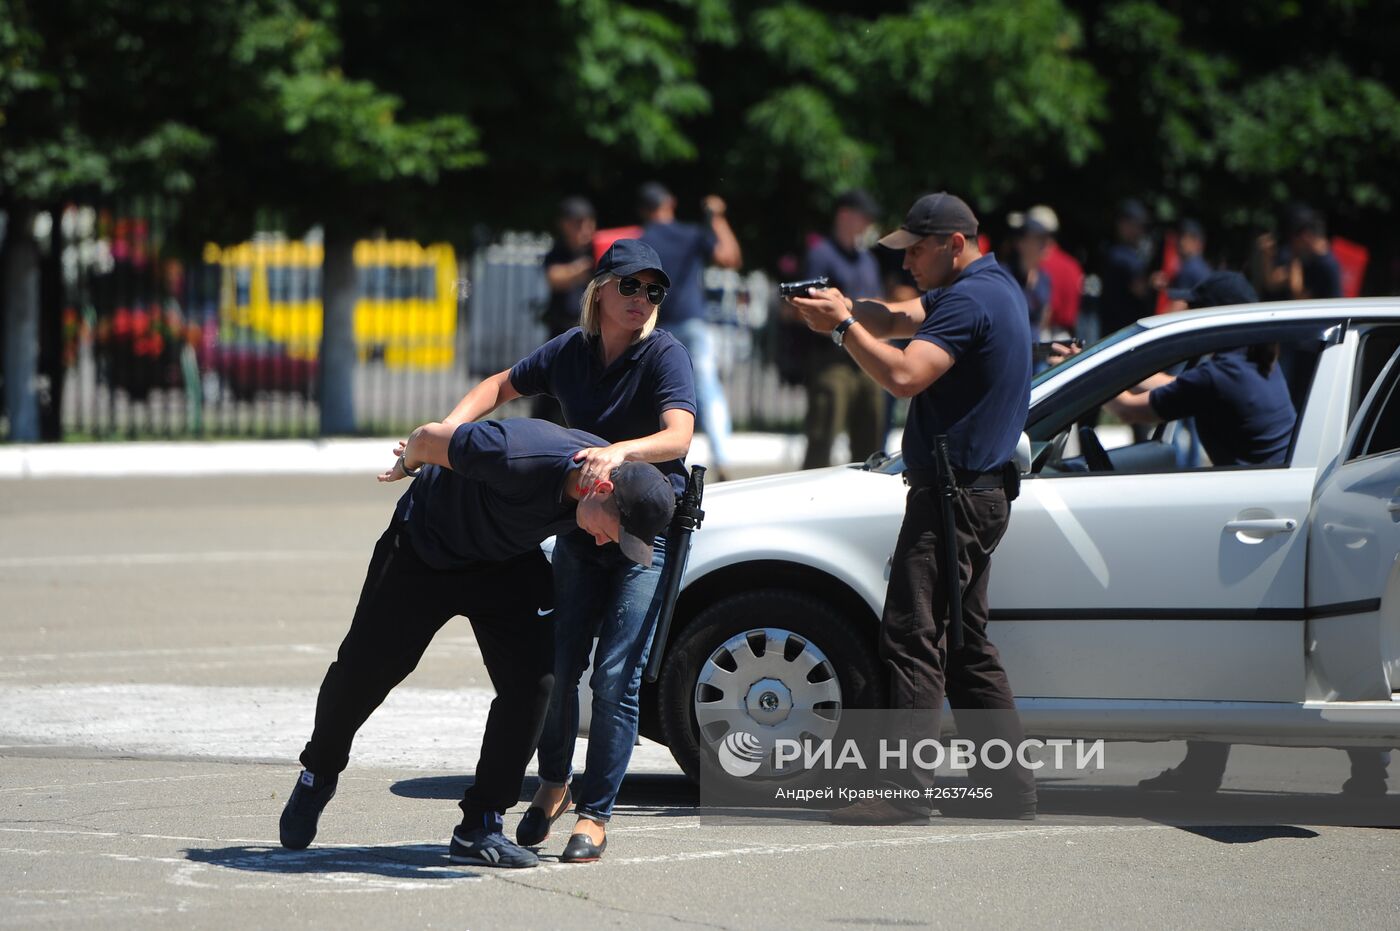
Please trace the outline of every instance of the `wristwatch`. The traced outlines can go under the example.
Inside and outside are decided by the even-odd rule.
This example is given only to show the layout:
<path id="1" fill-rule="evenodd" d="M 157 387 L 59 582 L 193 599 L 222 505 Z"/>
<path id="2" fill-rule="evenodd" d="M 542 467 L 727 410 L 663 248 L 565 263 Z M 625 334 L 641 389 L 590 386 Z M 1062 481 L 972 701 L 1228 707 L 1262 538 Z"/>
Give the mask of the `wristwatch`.
<path id="1" fill-rule="evenodd" d="M 834 344 L 839 347 L 843 346 L 845 332 L 857 321 L 853 314 L 837 325 L 831 332 L 831 338 Z"/>

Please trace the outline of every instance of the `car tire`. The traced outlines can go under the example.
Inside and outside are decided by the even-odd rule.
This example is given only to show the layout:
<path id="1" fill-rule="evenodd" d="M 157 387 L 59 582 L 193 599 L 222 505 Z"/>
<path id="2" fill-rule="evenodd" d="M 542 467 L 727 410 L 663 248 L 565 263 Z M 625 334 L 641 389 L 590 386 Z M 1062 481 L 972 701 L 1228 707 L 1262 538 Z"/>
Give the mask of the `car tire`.
<path id="1" fill-rule="evenodd" d="M 728 596 L 705 608 L 668 651 L 663 669 L 658 697 L 661 727 L 673 756 L 688 777 L 709 787 L 712 777 L 727 781 L 726 795 L 752 795 L 761 790 L 726 775 L 715 765 L 713 752 L 703 747 L 696 711 L 697 684 L 704 664 L 733 637 L 760 630 L 783 631 L 810 644 L 829 659 L 840 689 L 841 708 L 880 708 L 883 700 L 883 683 L 873 628 L 868 624 L 842 614 L 826 600 L 787 589 L 767 589 Z"/>

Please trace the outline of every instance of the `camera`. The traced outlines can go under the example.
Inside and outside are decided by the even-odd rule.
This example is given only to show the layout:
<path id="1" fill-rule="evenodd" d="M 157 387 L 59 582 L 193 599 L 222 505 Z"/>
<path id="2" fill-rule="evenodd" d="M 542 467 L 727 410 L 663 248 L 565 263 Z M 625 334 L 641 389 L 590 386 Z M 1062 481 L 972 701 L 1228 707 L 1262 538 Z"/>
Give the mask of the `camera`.
<path id="1" fill-rule="evenodd" d="M 798 281 L 780 283 L 778 287 L 781 297 L 791 297 L 796 296 L 805 297 L 809 296 L 809 289 L 824 289 L 830 287 L 830 279 L 825 276 Z"/>

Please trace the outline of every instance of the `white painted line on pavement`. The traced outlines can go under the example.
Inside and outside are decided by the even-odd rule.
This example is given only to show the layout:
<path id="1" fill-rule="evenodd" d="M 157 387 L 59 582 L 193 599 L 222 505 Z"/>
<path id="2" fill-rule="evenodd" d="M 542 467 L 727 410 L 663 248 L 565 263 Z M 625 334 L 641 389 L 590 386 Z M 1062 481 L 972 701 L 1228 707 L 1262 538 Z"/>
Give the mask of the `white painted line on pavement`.
<path id="1" fill-rule="evenodd" d="M 136 754 L 238 760 L 297 759 L 312 729 L 317 695 L 316 687 L 234 687 L 161 684 L 21 684 L 0 682 L 0 741 L 35 742 Z M 495 694 L 490 688 L 437 689 L 400 688 L 393 691 L 356 737 L 351 766 L 377 766 L 470 773 L 479 758 L 486 717 Z M 632 772 L 675 773 L 680 771 L 665 748 L 646 740 L 634 750 Z M 575 749 L 575 764 L 582 767 L 588 744 L 580 740 Z"/>
<path id="2" fill-rule="evenodd" d="M 766 856 L 778 854 L 818 852 L 858 848 L 914 846 L 1051 837 L 1065 835 L 1101 834 L 1175 829 L 1168 825 L 1149 824 L 1145 825 L 1080 825 L 950 834 L 914 834 L 890 838 L 871 838 L 867 836 L 859 840 L 836 842 L 780 844 L 687 852 L 641 857 L 609 859 L 609 863 L 624 864 L 672 863 L 699 860 L 727 859 L 745 856 Z"/>
<path id="3" fill-rule="evenodd" d="M 0 792 L 17 792 L 89 787 L 105 787 L 124 784 L 149 783 L 159 783 L 222 778 L 232 778 L 245 774 L 239 773 L 210 773 L 206 774 L 198 774 L 106 780 L 82 783 L 59 783 L 25 786 L 0 787 Z"/>
<path id="4" fill-rule="evenodd" d="M 363 559 L 363 551 L 335 551 L 313 550 L 296 551 L 278 550 L 261 550 L 257 551 L 231 551 L 117 554 L 80 554 L 24 557 L 0 557 L 0 569 L 53 567 L 164 565 L 187 564 L 212 564 L 242 562 L 287 562 L 306 560 Z"/>

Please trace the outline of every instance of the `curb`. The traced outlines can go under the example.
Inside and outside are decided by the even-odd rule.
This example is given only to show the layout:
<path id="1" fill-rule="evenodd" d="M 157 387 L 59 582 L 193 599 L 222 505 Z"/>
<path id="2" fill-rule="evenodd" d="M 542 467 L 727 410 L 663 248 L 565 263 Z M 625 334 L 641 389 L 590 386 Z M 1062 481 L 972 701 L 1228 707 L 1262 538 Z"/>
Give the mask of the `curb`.
<path id="1" fill-rule="evenodd" d="M 130 442 L 0 445 L 0 480 L 89 477 L 165 477 L 213 475 L 376 474 L 392 463 L 391 452 L 398 437 L 360 439 Z M 806 446 L 803 436 L 773 433 L 737 433 L 730 438 L 730 469 L 737 471 L 798 469 Z M 706 436 L 696 435 L 686 462 L 710 466 L 712 459 Z M 841 454 L 844 441 L 839 441 L 836 452 Z"/>

